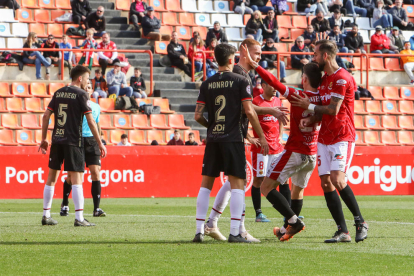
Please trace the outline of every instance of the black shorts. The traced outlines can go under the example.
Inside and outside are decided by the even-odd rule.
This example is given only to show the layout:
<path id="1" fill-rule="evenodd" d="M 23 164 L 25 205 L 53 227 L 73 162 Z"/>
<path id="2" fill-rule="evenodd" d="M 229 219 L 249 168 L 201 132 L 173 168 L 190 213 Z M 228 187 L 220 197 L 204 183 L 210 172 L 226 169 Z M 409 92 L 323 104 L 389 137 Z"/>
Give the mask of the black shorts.
<path id="1" fill-rule="evenodd" d="M 50 149 L 49 168 L 55 170 L 61 170 L 62 164 L 64 162 L 64 171 L 84 172 L 84 152 L 83 148 L 75 146 L 59 144 L 52 144 Z"/>
<path id="2" fill-rule="evenodd" d="M 225 172 L 225 175 L 229 175 L 237 177 L 242 179 L 246 179 L 246 160 L 244 142 L 238 142 L 216 143 L 212 142 L 206 144 L 203 164 L 202 175 L 213 177 L 219 177 L 221 172 Z"/>
<path id="3" fill-rule="evenodd" d="M 100 166 L 101 164 L 100 156 L 101 154 L 99 147 L 94 137 L 85 137 L 83 138 L 84 146 L 85 161 L 87 168 L 91 165 L 96 165 Z"/>

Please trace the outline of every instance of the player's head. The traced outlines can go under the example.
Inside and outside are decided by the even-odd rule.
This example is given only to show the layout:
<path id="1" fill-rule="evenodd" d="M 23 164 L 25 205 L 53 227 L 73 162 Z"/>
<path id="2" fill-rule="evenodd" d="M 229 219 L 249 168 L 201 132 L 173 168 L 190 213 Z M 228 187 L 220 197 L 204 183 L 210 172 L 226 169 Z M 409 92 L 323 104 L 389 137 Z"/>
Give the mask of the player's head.
<path id="1" fill-rule="evenodd" d="M 261 48 L 261 44 L 257 41 L 253 39 L 249 38 L 246 38 L 241 44 L 239 50 L 240 48 L 240 60 L 244 60 L 244 54 L 242 50 L 241 52 L 242 46 L 246 45 L 249 51 L 251 57 L 253 61 L 258 62 L 261 60 L 261 52 L 262 54 Z M 248 68 L 251 69 L 253 68 Z"/>
<path id="2" fill-rule="evenodd" d="M 263 79 L 261 81 L 261 85 L 263 89 L 263 94 L 267 97 L 272 97 L 276 96 L 276 92 L 275 88 L 270 85 Z"/>
<path id="3" fill-rule="evenodd" d="M 316 45 L 313 60 L 315 62 L 319 65 L 319 69 L 324 72 L 325 66 L 326 64 L 331 61 L 335 61 L 337 51 L 337 47 L 335 42 L 328 40 L 320 40 L 316 42 Z"/>
<path id="4" fill-rule="evenodd" d="M 220 67 L 226 67 L 230 66 L 232 71 L 232 69 L 234 65 L 234 59 L 236 51 L 235 47 L 229 44 L 220 44 L 215 48 L 214 53 L 217 62 Z"/>
<path id="5" fill-rule="evenodd" d="M 313 88 L 316 89 L 320 86 L 322 75 L 322 73 L 319 69 L 318 71 L 319 67 L 318 64 L 317 64 L 313 62 L 306 64 L 303 68 L 302 80 L 302 84 L 305 89 Z"/>
<path id="6" fill-rule="evenodd" d="M 77 65 L 71 70 L 70 75 L 71 78 L 73 83 L 79 86 L 81 87 L 79 88 L 86 90 L 86 87 L 88 83 L 90 74 L 90 70 L 88 68 L 81 65 Z"/>

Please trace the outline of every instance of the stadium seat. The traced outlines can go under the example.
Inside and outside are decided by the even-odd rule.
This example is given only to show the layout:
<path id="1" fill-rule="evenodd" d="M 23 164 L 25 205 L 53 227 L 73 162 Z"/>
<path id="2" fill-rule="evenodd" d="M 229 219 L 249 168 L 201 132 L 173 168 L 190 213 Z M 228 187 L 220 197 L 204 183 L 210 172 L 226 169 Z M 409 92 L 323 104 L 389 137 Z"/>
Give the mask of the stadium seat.
<path id="1" fill-rule="evenodd" d="M 383 115 L 385 116 L 381 116 L 381 126 L 386 129 L 389 130 L 398 130 L 400 129 L 397 124 L 397 117 L 395 116 Z"/>
<path id="2" fill-rule="evenodd" d="M 12 9 L 0 9 L 0 17 L 2 22 L 19 22 L 15 19 L 14 12 Z"/>
<path id="3" fill-rule="evenodd" d="M 364 142 L 369 145 L 374 146 L 379 146 L 384 145 L 379 141 L 378 132 L 376 131 L 365 131 L 363 134 L 364 138 Z"/>
<path id="4" fill-rule="evenodd" d="M 0 97 L 3 98 L 13 97 L 13 95 L 9 93 L 11 92 L 10 91 L 9 84 L 5 82 L 0 82 Z"/>
<path id="5" fill-rule="evenodd" d="M 21 0 L 21 4 L 23 8 L 25 8 L 38 9 L 39 7 L 36 0 Z"/>
<path id="6" fill-rule="evenodd" d="M 413 136 L 411 131 L 398 131 L 397 134 L 397 139 L 398 143 L 399 143 L 406 146 L 414 146 Z"/>
<path id="7" fill-rule="evenodd" d="M 364 126 L 363 118 L 364 117 L 360 115 L 356 115 L 355 114 L 354 119 L 355 128 L 358 129 L 366 130 L 368 128 Z"/>
<path id="8" fill-rule="evenodd" d="M 43 101 L 43 109 L 46 110 L 48 106 L 51 101 L 51 98 L 44 98 Z"/>
<path id="9" fill-rule="evenodd" d="M 190 129 L 190 127 L 187 127 L 185 124 L 184 118 L 182 114 L 170 114 L 172 115 L 168 115 L 168 126 L 175 129 Z"/>
<path id="10" fill-rule="evenodd" d="M 398 116 L 398 124 L 399 128 L 406 130 L 414 130 L 413 117 L 411 116 Z"/>
<path id="11" fill-rule="evenodd" d="M 36 22 L 33 18 L 31 10 L 27 9 L 19 9 L 15 11 L 16 13 L 16 18 L 19 22 L 26 23 L 34 23 Z M 34 11 L 36 12 L 36 10 Z M 35 14 L 36 17 L 36 13 Z"/>
<path id="12" fill-rule="evenodd" d="M 290 34 L 291 32 L 290 38 L 294 40 L 296 40 L 297 37 L 302 36 L 304 31 L 301 29 L 290 29 Z"/>
<path id="13" fill-rule="evenodd" d="M 409 100 L 414 100 L 414 88 L 412 87 L 401 87 L 400 90 L 400 96 L 402 99 Z"/>
<path id="14" fill-rule="evenodd" d="M 152 6 L 153 7 L 155 11 L 160 12 L 164 12 L 168 10 L 165 9 L 164 0 L 149 0 L 149 6 Z"/>
<path id="15" fill-rule="evenodd" d="M 398 58 L 386 58 L 384 59 L 385 69 L 393 71 L 402 71 L 401 67 L 400 66 L 400 62 Z"/>
<path id="16" fill-rule="evenodd" d="M 53 113 L 49 119 L 48 129 L 49 129 L 53 130 L 55 122 L 54 118 L 54 114 Z M 42 127 L 43 121 L 43 115 L 41 115 L 40 118 L 40 124 Z"/>
<path id="17" fill-rule="evenodd" d="M 101 112 L 118 113 L 119 111 L 120 110 L 115 110 L 115 103 L 113 99 L 105 98 L 101 98 L 99 102 L 99 104 L 101 108 Z"/>
<path id="18" fill-rule="evenodd" d="M 189 140 L 189 134 L 192 133 L 193 133 L 195 137 L 195 141 L 199 144 L 201 144 L 200 135 L 198 130 L 185 130 L 184 133 L 184 140 L 187 141 Z"/>
<path id="19" fill-rule="evenodd" d="M 410 115 L 414 115 L 414 110 L 413 101 L 399 101 L 399 106 L 398 111 L 403 114 Z"/>
<path id="20" fill-rule="evenodd" d="M 250 19 L 252 15 L 248 14 L 244 14 L 243 17 L 243 21 L 244 25 L 247 25 L 248 20 Z"/>
<path id="21" fill-rule="evenodd" d="M 36 33 L 38 37 L 44 38 L 47 37 L 47 33 L 46 33 L 44 24 L 40 23 L 33 23 L 29 24 L 29 32 L 34 32 Z"/>
<path id="22" fill-rule="evenodd" d="M 293 16 L 292 19 L 292 26 L 295 28 L 301 28 L 306 29 L 307 27 L 306 17 L 304 16 Z"/>
<path id="23" fill-rule="evenodd" d="M 354 103 L 354 113 L 357 114 L 367 114 L 369 113 L 365 111 L 364 105 L 364 101 L 360 100 L 355 100 Z"/>
<path id="24" fill-rule="evenodd" d="M 414 17 L 414 5 L 405 5 L 404 3 L 403 9 L 405 9 L 408 17 Z"/>
<path id="25" fill-rule="evenodd" d="M 56 9 L 56 7 L 54 1 L 55 0 L 39 0 L 39 5 L 41 9 Z"/>
<path id="26" fill-rule="evenodd" d="M 12 37 L 13 35 L 11 33 L 10 27 L 10 23 L 0 23 L 0 36 L 3 37 Z"/>
<path id="27" fill-rule="evenodd" d="M 225 14 L 226 13 L 233 13 L 233 11 L 230 11 L 229 5 L 229 1 L 214 1 L 214 11 L 216 12 Z"/>
<path id="28" fill-rule="evenodd" d="M 167 45 L 168 47 L 169 42 L 165 41 L 155 41 L 155 53 L 158 54 L 166 55 L 168 54 L 167 49 Z"/>
<path id="29" fill-rule="evenodd" d="M 197 26 L 197 24 L 195 24 L 194 14 L 192 13 L 186 13 L 184 12 L 179 14 L 179 22 L 181 25 L 188 26 Z"/>
<path id="30" fill-rule="evenodd" d="M 282 138 L 282 144 L 286 144 L 287 141 L 289 137 L 290 133 L 290 131 L 283 131 Z M 253 135 L 252 136 L 253 138 Z"/>
<path id="31" fill-rule="evenodd" d="M 180 4 L 180 0 L 168 0 L 165 2 L 165 6 L 168 11 L 173 12 L 177 12 L 179 13 L 184 12 L 183 8 L 182 10 Z"/>
<path id="32" fill-rule="evenodd" d="M 196 14 L 195 15 L 195 23 L 200 26 L 202 26 L 209 27 L 213 25 L 210 22 L 210 15 L 206 13 L 198 13 Z"/>
<path id="33" fill-rule="evenodd" d="M 35 114 L 23 114 L 22 113 L 21 118 L 22 127 L 26 129 L 41 129 L 41 127 L 39 123 L 38 122 L 37 115 Z"/>
<path id="34" fill-rule="evenodd" d="M 54 23 L 53 19 L 52 21 L 51 19 L 50 21 L 49 12 L 48 10 L 34 10 L 34 17 L 35 21 L 39 23 L 43 23 L 47 24 L 50 23 Z"/>
<path id="35" fill-rule="evenodd" d="M 114 124 L 115 128 L 120 129 L 133 129 L 135 128 L 131 126 L 130 117 L 129 115 L 119 114 L 115 114 L 114 117 Z"/>
<path id="36" fill-rule="evenodd" d="M 229 25 L 235 27 L 239 27 L 243 28 L 245 27 L 243 23 L 243 19 L 242 15 L 238 14 L 228 14 L 227 17 L 227 21 Z"/>
<path id="37" fill-rule="evenodd" d="M 16 82 L 12 83 L 12 94 L 17 97 L 31 97 L 31 95 L 29 93 L 29 87 L 27 83 L 23 83 Z"/>
<path id="38" fill-rule="evenodd" d="M 147 137 L 146 141 L 149 143 L 150 143 L 154 140 L 155 140 L 159 143 L 157 144 L 166 144 L 163 141 L 163 134 L 161 130 L 147 130 L 146 133 L 146 137 Z"/>
<path id="39" fill-rule="evenodd" d="M 49 34 L 53 34 L 55 37 L 60 38 L 62 37 L 63 33 L 63 29 L 62 24 L 58 24 L 54 23 L 55 24 L 47 24 L 47 33 Z M 43 0 L 39 0 L 41 1 Z"/>
<path id="40" fill-rule="evenodd" d="M 196 4 L 196 0 L 182 0 L 181 2 L 181 6 L 184 11 L 193 12 L 198 12 L 197 6 Z"/>
<path id="41" fill-rule="evenodd" d="M 175 113 L 174 111 L 170 110 L 169 104 L 169 100 L 167 99 L 158 98 L 154 98 L 153 101 L 153 105 L 156 106 L 160 106 L 161 108 L 161 113 L 166 114 L 171 114 Z"/>
<path id="42" fill-rule="evenodd" d="M 277 17 L 276 15 L 277 23 L 279 28 L 293 28 L 291 21 L 291 17 L 286 15 L 278 15 Z"/>
<path id="43" fill-rule="evenodd" d="M 44 83 L 36 82 L 38 83 L 31 83 L 30 86 L 30 94 L 34 96 L 35 97 L 44 98 L 51 97 L 51 95 L 48 95 L 47 92 L 46 88 L 46 84 Z"/>
<path id="44" fill-rule="evenodd" d="M 137 129 L 152 129 L 152 127 L 148 125 L 148 119 L 147 115 L 143 114 L 133 114 L 132 117 L 132 126 Z"/>
<path id="45" fill-rule="evenodd" d="M 354 136 L 356 136 L 355 140 L 355 144 L 358 146 L 365 146 L 367 145 L 363 142 L 362 137 L 363 137 L 361 131 L 356 131 L 356 135 Z"/>
<path id="46" fill-rule="evenodd" d="M 359 27 L 360 25 L 360 29 L 365 30 L 371 30 L 372 28 L 370 26 L 370 18 L 366 17 L 358 17 L 357 16 L 355 24 L 356 23 Z M 346 20 L 345 18 L 344 21 Z"/>
<path id="47" fill-rule="evenodd" d="M 393 87 L 387 86 L 388 87 L 384 87 L 384 95 L 385 99 L 390 100 L 399 100 L 400 98 L 398 93 L 398 89 L 397 87 Z"/>
<path id="48" fill-rule="evenodd" d="M 177 22 L 177 18 L 175 14 L 174 13 L 170 13 L 167 15 L 166 13 L 162 18 L 162 24 L 165 25 L 177 26 L 181 25 Z"/>
<path id="49" fill-rule="evenodd" d="M 193 33 L 194 31 L 198 31 L 199 32 L 201 37 L 206 37 L 207 35 L 207 29 L 206 27 L 198 26 L 197 27 L 193 27 L 192 29 Z M 185 47 L 185 44 L 184 45 Z"/>
<path id="50" fill-rule="evenodd" d="M 110 143 L 117 144 L 121 141 L 121 136 L 122 134 L 126 134 L 128 133 L 124 130 L 110 130 Z"/>
<path id="51" fill-rule="evenodd" d="M 3 99 L 2 100 L 0 96 L 0 113 L 3 112 L 7 112 L 7 111 L 5 107 L 5 103 Z"/>
<path id="52" fill-rule="evenodd" d="M 11 25 L 12 35 L 16 37 L 22 37 L 26 38 L 27 37 L 29 33 L 28 28 L 28 24 L 26 23 L 12 23 Z"/>
<path id="53" fill-rule="evenodd" d="M 227 24 L 227 18 L 225 14 L 212 14 L 211 17 L 211 22 L 215 22 L 218 21 L 222 27 L 226 27 L 231 25 Z"/>
<path id="54" fill-rule="evenodd" d="M 38 144 L 40 144 L 42 140 L 42 130 L 35 130 L 35 142 Z M 52 133 L 53 132 L 49 131 L 47 133 L 47 141 L 51 142 L 51 139 Z"/>
<path id="55" fill-rule="evenodd" d="M 397 102 L 395 101 L 382 101 L 382 110 L 387 114 L 401 114 L 397 109 Z"/>
<path id="56" fill-rule="evenodd" d="M 279 33 L 278 35 L 280 40 L 286 42 L 293 42 L 292 38 L 291 40 L 290 37 L 289 32 L 287 28 L 279 28 Z"/>
<path id="57" fill-rule="evenodd" d="M 369 69 L 372 70 L 377 70 L 381 71 L 385 70 L 384 65 L 384 61 L 382 57 L 373 57 L 369 58 Z"/>
<path id="58" fill-rule="evenodd" d="M 379 129 L 383 129 L 380 124 L 380 119 L 378 115 L 368 115 L 366 116 L 365 117 L 365 126 L 369 129 L 374 129 L 378 130 Z"/>
<path id="59" fill-rule="evenodd" d="M 59 89 L 65 86 L 65 84 L 63 83 L 50 83 L 49 86 L 49 94 L 53 96 L 54 93 Z"/>
<path id="60" fill-rule="evenodd" d="M 18 115 L 16 114 L 11 114 L 5 113 L 7 114 L 2 114 L 2 116 L 1 123 L 4 128 L 15 129 L 22 129 L 22 128 L 19 124 L 18 119 Z"/>
<path id="61" fill-rule="evenodd" d="M 167 143 L 172 139 L 173 139 L 174 135 L 174 130 L 166 130 L 164 134 L 165 134 L 165 137 L 164 138 Z"/>
<path id="62" fill-rule="evenodd" d="M 102 129 L 114 129 L 116 128 L 112 126 L 112 122 L 111 115 L 107 114 L 101 114 L 99 119 L 99 123 Z"/>
<path id="63" fill-rule="evenodd" d="M 19 145 L 15 142 L 14 143 L 13 132 L 12 130 L 0 130 L 0 145 L 4 145 L 13 146 Z"/>
<path id="64" fill-rule="evenodd" d="M 369 86 L 368 89 L 371 93 L 375 100 L 381 100 L 386 99 L 383 96 L 382 87 L 376 86 Z M 387 88 L 386 86 L 385 88 Z"/>
<path id="65" fill-rule="evenodd" d="M 274 43 L 274 47 L 276 48 L 278 52 L 288 52 L 287 46 L 289 45 L 285 43 Z"/>
<path id="66" fill-rule="evenodd" d="M 160 33 L 166 33 L 171 34 L 173 30 L 173 27 L 171 26 L 161 26 L 160 31 Z"/>
<path id="67" fill-rule="evenodd" d="M 225 32 L 227 36 L 230 41 L 240 41 L 240 42 L 244 40 L 241 35 L 240 32 L 240 28 L 225 28 Z"/>
<path id="68" fill-rule="evenodd" d="M 52 23 L 56 20 L 55 19 L 65 14 L 67 12 L 64 10 L 52 10 L 51 13 L 51 21 L 53 22 L 41 22 L 44 23 Z M 71 23 L 69 22 L 64 22 L 67 23 Z M 74 45 L 76 44 L 71 44 Z"/>
<path id="69" fill-rule="evenodd" d="M 366 111 L 370 114 L 385 114 L 385 112 L 382 112 L 381 109 L 380 101 L 376 101 L 374 100 L 372 101 L 365 101 L 366 107 Z"/>
<path id="70" fill-rule="evenodd" d="M 70 0 L 56 0 L 56 8 L 63 10 L 71 10 Z"/>
<path id="71" fill-rule="evenodd" d="M 0 37 L 0 48 L 7 48 L 6 43 L 6 38 L 4 37 Z M 7 64 L 3 63 L 0 63 L 0 66 L 4 66 Z"/>
<path id="72" fill-rule="evenodd" d="M 18 98 L 7 98 L 6 101 L 6 107 L 7 111 L 12 112 L 25 112 L 23 108 L 22 99 Z"/>
<path id="73" fill-rule="evenodd" d="M 116 0 L 116 10 L 129 11 L 130 9 L 131 1 L 129 0 Z"/>
<path id="74" fill-rule="evenodd" d="M 190 40 L 192 35 L 189 26 L 178 26 L 180 27 L 176 27 L 176 30 L 178 35 L 178 39 L 181 40 Z"/>
<path id="75" fill-rule="evenodd" d="M 25 103 L 25 107 L 26 111 L 30 112 L 39 113 L 43 113 L 44 111 L 41 106 L 41 99 L 39 98 L 26 98 L 24 99 Z"/>
<path id="76" fill-rule="evenodd" d="M 34 142 L 33 139 L 32 131 L 28 130 L 17 130 L 16 133 L 16 140 L 19 145 L 28 146 L 33 146 L 38 144 Z"/>
<path id="77" fill-rule="evenodd" d="M 144 98 L 146 99 L 138 98 L 140 99 L 136 99 L 136 101 L 139 107 L 141 104 L 141 103 L 148 104 L 152 104 L 151 99 L 149 98 Z"/>
<path id="78" fill-rule="evenodd" d="M 396 136 L 394 131 L 381 131 L 380 134 L 380 140 L 384 145 L 389 146 L 395 146 L 399 145 L 396 140 Z"/>
<path id="79" fill-rule="evenodd" d="M 146 145 L 150 144 L 146 141 L 145 136 L 144 130 L 132 130 L 128 132 L 129 138 L 129 140 L 131 144 L 138 145 Z M 167 2 L 168 4 L 168 1 Z"/>
<path id="80" fill-rule="evenodd" d="M 199 12 L 210 13 L 215 13 L 214 9 L 213 8 L 213 1 L 207 0 L 198 0 L 198 10 Z"/>
<path id="81" fill-rule="evenodd" d="M 166 130 L 171 128 L 166 124 L 166 119 L 164 114 L 151 114 L 150 117 L 150 124 L 153 128 L 157 129 L 161 129 Z"/>
<path id="82" fill-rule="evenodd" d="M 294 2 L 287 2 L 287 10 L 282 14 L 287 15 L 298 15 L 298 13 L 294 11 L 296 10 L 294 4 Z M 306 19 L 306 17 L 304 16 L 293 16 L 293 18 L 298 17 L 302 17 Z"/>

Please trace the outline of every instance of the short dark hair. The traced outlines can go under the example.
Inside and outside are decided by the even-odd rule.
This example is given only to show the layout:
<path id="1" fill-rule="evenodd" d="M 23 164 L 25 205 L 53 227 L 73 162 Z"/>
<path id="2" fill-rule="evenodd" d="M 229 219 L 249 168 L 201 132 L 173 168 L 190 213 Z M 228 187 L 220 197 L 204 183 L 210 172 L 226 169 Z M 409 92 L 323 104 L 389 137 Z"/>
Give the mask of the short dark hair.
<path id="1" fill-rule="evenodd" d="M 358 24 L 355 23 L 351 26 L 353 27 L 357 27 L 358 28 L 359 27 Z"/>
<path id="2" fill-rule="evenodd" d="M 190 136 L 194 136 L 194 134 L 195 133 L 191 132 L 187 135 Z"/>
<path id="3" fill-rule="evenodd" d="M 224 66 L 228 65 L 228 61 L 230 56 L 234 55 L 236 52 L 236 48 L 233 46 L 229 44 L 219 44 L 219 45 L 215 47 L 214 54 L 217 62 L 219 66 Z"/>
<path id="4" fill-rule="evenodd" d="M 95 73 L 102 73 L 101 69 L 97 69 L 96 68 Z"/>
<path id="5" fill-rule="evenodd" d="M 81 65 L 77 65 L 71 70 L 70 75 L 71 79 L 74 80 L 78 79 L 78 78 L 86 73 L 89 73 L 90 75 L 90 70 L 88 68 Z"/>
<path id="6" fill-rule="evenodd" d="M 127 134 L 122 134 L 121 136 L 121 140 L 122 139 L 128 138 Z"/>
<path id="7" fill-rule="evenodd" d="M 316 63 L 312 62 L 307 64 L 303 67 L 303 73 L 306 74 L 310 82 L 310 85 L 314 88 L 318 88 L 320 85 L 322 77 L 322 73 L 319 69 L 319 65 Z"/>
<path id="8" fill-rule="evenodd" d="M 333 28 L 338 27 L 339 28 L 341 26 L 337 25 L 334 25 Z"/>
<path id="9" fill-rule="evenodd" d="M 158 140 L 153 140 L 151 143 L 151 145 L 159 145 L 157 141 Z"/>
<path id="10" fill-rule="evenodd" d="M 316 42 L 315 46 L 319 46 L 319 50 L 323 53 L 327 53 L 331 58 L 335 58 L 337 51 L 337 46 L 335 42 L 329 40 L 323 39 L 325 40 L 320 40 Z"/>
<path id="11" fill-rule="evenodd" d="M 135 66 L 134 71 L 136 70 L 141 71 L 141 68 L 137 67 L 136 68 Z"/>
<path id="12" fill-rule="evenodd" d="M 323 11 L 319 9 L 315 11 L 317 12 L 315 14 L 323 13 Z"/>

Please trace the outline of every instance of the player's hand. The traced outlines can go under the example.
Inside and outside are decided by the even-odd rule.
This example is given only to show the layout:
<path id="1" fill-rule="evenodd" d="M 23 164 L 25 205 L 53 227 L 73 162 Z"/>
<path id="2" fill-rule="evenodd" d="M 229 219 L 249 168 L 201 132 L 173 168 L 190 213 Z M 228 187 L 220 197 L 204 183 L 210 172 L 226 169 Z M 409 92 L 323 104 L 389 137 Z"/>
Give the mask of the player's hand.
<path id="1" fill-rule="evenodd" d="M 101 143 L 100 142 L 99 148 L 101 152 L 101 158 L 105 158 L 107 154 L 107 150 L 105 146 L 106 145 L 104 145 Z"/>
<path id="2" fill-rule="evenodd" d="M 260 142 L 258 138 L 254 138 L 249 136 L 247 137 L 246 138 L 250 144 L 255 146 L 257 147 L 261 147 L 261 146 Z"/>
<path id="3" fill-rule="evenodd" d="M 46 154 L 47 152 L 47 151 L 49 144 L 47 140 L 42 140 L 39 147 L 38 152 L 41 150 L 42 154 Z"/>
<path id="4" fill-rule="evenodd" d="M 306 117 L 308 118 L 301 119 L 300 124 L 299 122 L 299 127 L 300 129 L 304 129 L 304 128 L 308 127 L 313 124 L 312 119 L 312 117 Z"/>
<path id="5" fill-rule="evenodd" d="M 250 55 L 248 48 L 246 45 L 243 45 L 241 48 L 242 54 L 243 52 L 245 62 L 247 63 L 254 68 L 256 68 L 260 65 L 257 62 L 253 61 L 253 60 Z"/>
<path id="6" fill-rule="evenodd" d="M 259 138 L 259 141 L 261 145 L 261 153 L 263 156 L 267 156 L 269 152 L 269 146 L 264 136 L 261 138 Z"/>
<path id="7" fill-rule="evenodd" d="M 310 104 L 310 101 L 306 94 L 303 94 L 303 97 L 299 95 L 294 94 L 291 96 L 294 100 L 291 101 L 292 106 L 297 106 L 302 108 L 306 110 L 307 110 Z"/>
<path id="8" fill-rule="evenodd" d="M 283 125 L 287 125 L 288 121 L 289 123 L 289 119 L 288 117 L 289 111 L 287 107 L 278 107 L 273 109 L 270 115 L 271 115 L 278 119 Z"/>

